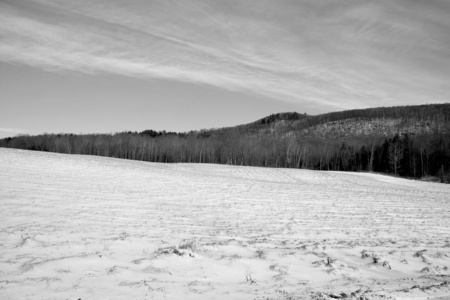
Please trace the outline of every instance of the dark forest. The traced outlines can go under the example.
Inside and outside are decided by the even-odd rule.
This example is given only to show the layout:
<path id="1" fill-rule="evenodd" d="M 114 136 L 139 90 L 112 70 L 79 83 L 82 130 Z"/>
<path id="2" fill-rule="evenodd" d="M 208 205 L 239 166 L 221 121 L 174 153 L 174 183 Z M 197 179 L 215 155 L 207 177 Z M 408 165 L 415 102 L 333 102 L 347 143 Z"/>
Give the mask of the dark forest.
<path id="1" fill-rule="evenodd" d="M 0 146 L 4 147 L 71 154 L 95 155 L 126 159 L 167 163 L 207 163 L 267 167 L 299 168 L 303 169 L 364 172 L 375 172 L 410 178 L 450 182 L 450 134 L 449 127 L 450 105 L 434 105 L 356 110 L 315 116 L 293 113 L 275 114 L 252 123 L 235 127 L 187 132 L 182 133 L 148 130 L 140 132 L 125 132 L 113 134 L 45 134 L 33 136 L 19 136 L 0 140 Z"/>

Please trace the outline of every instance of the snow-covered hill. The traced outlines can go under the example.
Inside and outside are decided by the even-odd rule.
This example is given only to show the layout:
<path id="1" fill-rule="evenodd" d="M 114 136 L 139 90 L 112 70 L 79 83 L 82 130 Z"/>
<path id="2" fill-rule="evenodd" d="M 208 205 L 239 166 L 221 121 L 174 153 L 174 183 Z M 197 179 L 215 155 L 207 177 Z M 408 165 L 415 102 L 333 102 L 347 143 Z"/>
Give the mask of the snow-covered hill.
<path id="1" fill-rule="evenodd" d="M 450 185 L 407 180 L 373 174 L 329 172 L 200 164 L 159 164 L 90 156 L 68 155 L 0 148 L 0 299 L 317 299 L 345 297 L 349 299 L 390 299 L 450 299 Z"/>

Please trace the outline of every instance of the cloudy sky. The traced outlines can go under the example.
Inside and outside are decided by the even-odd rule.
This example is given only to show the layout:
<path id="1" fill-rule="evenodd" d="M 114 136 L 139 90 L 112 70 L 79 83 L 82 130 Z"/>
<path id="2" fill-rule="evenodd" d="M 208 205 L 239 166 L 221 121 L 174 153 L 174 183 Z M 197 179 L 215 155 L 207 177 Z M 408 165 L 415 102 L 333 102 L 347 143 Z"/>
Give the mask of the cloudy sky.
<path id="1" fill-rule="evenodd" d="M 34 134 L 44 132 L 110 132 L 147 129 L 185 131 L 195 129 L 229 126 L 250 122 L 275 112 L 290 111 L 312 114 L 356 108 L 450 102 L 450 0 L 442 0 L 202 0 L 0 0 L 0 137 L 25 133 Z"/>

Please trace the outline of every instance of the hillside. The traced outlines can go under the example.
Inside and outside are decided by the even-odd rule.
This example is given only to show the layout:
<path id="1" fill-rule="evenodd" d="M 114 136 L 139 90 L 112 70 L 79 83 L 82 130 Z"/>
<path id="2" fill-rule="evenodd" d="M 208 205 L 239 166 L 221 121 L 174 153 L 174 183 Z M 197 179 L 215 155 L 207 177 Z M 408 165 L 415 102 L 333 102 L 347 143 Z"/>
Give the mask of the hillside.
<path id="1" fill-rule="evenodd" d="M 71 134 L 49 134 L 34 136 L 22 136 L 0 140 L 0 146 L 4 147 L 75 154 L 86 154 L 155 162 L 165 162 L 210 163 L 270 167 L 279 167 L 324 170 L 377 172 L 412 178 L 425 178 L 450 183 L 450 104 L 430 105 L 375 108 L 337 112 L 313 116 L 293 112 L 274 114 L 248 124 L 232 127 L 188 132 L 182 133 L 148 130 L 140 132 L 125 132 L 112 135 L 100 134 L 75 135 Z"/>
<path id="2" fill-rule="evenodd" d="M 375 174 L 334 172 L 197 164 L 166 164 L 142 162 L 93 156 L 71 155 L 0 148 L 0 229 L 0 299 L 314 299 L 318 300 L 341 299 L 450 299 L 450 241 L 448 235 L 450 224 L 450 186 L 427 182 L 417 182 Z"/>
<path id="3" fill-rule="evenodd" d="M 313 116 L 304 114 L 293 113 L 283 113 L 275 114 L 261 119 L 249 124 L 238 126 L 241 131 L 259 134 L 275 133 L 279 134 L 309 137 L 316 138 L 331 139 L 366 137 L 377 137 L 381 136 L 386 137 L 391 137 L 396 134 L 421 135 L 437 134 L 450 132 L 450 104 L 435 104 L 431 105 L 410 106 L 390 107 L 384 107 L 336 112 Z"/>

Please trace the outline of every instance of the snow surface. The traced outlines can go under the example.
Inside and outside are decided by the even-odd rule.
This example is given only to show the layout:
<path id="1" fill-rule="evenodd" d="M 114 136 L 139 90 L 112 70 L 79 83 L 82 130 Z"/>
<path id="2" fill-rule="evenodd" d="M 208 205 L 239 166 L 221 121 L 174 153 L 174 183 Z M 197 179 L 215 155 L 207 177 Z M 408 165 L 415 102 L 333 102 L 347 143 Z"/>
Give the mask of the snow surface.
<path id="1" fill-rule="evenodd" d="M 159 164 L 90 156 L 68 155 L 0 148 L 0 299 L 328 299 L 346 296 L 353 299 L 450 299 L 450 185 L 408 180 L 373 174 L 316 171 L 199 164 Z"/>

